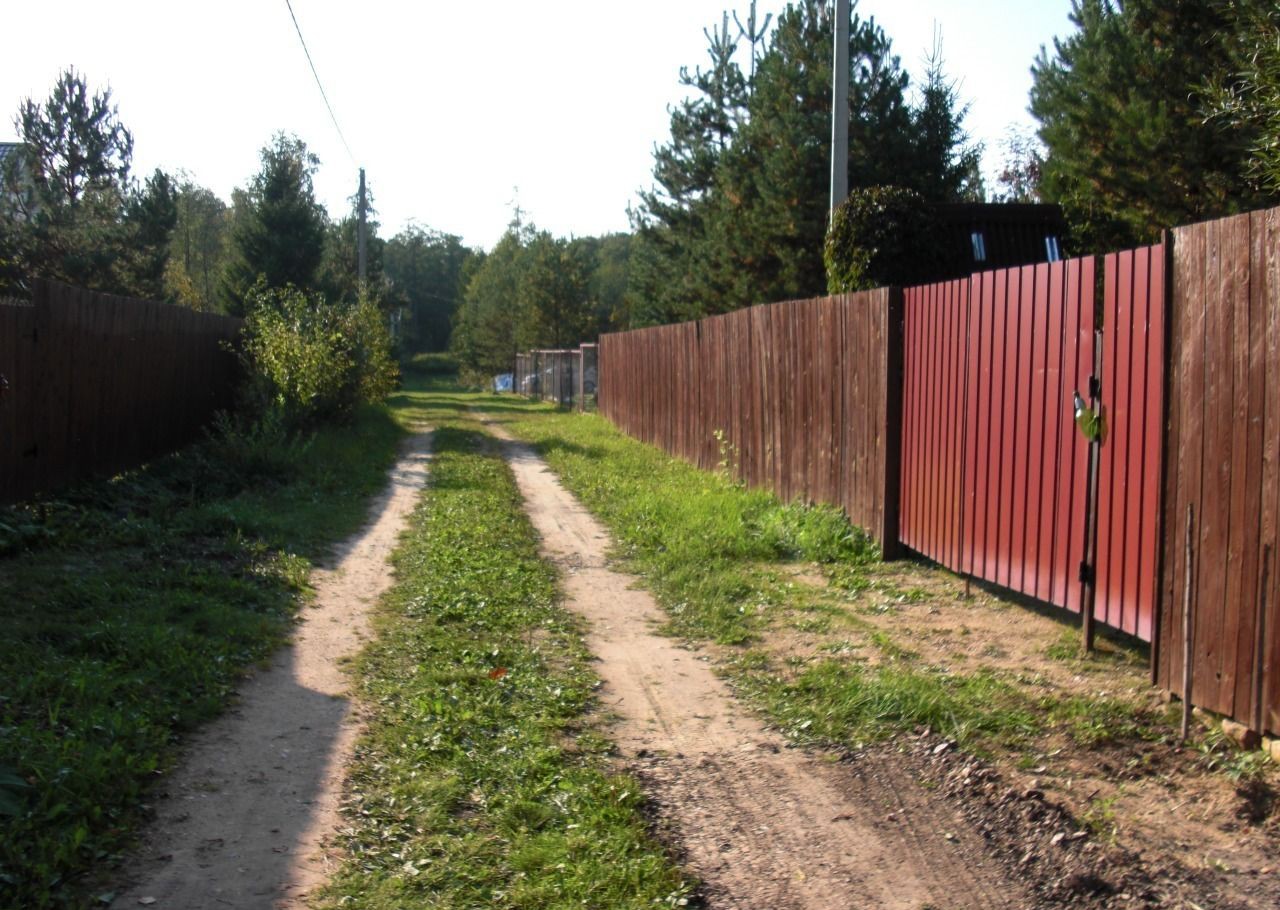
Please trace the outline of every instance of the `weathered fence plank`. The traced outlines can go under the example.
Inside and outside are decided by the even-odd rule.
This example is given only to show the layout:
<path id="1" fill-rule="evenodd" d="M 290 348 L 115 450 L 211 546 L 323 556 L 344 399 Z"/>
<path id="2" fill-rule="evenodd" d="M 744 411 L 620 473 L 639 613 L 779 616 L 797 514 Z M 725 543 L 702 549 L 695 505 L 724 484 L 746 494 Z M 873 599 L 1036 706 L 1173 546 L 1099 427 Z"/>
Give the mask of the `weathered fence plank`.
<path id="1" fill-rule="evenodd" d="M 896 466 L 888 468 L 888 459 L 897 460 L 901 385 L 893 371 L 900 368 L 900 294 L 886 290 L 761 306 L 696 322 L 603 336 L 600 343 L 600 412 L 626 432 L 702 467 L 714 467 L 721 459 L 718 431 L 736 460 L 738 473 L 748 484 L 771 488 L 784 498 L 836 504 L 891 551 L 897 543 Z"/>
<path id="2" fill-rule="evenodd" d="M 33 306 L 0 306 L 0 371 L 10 386 L 0 405 L 0 501 L 14 502 L 96 474 L 119 472 L 189 442 L 216 410 L 232 406 L 238 370 L 234 355 L 224 348 L 239 332 L 240 320 L 186 311 L 170 305 L 99 294 L 51 282 L 36 281 Z"/>

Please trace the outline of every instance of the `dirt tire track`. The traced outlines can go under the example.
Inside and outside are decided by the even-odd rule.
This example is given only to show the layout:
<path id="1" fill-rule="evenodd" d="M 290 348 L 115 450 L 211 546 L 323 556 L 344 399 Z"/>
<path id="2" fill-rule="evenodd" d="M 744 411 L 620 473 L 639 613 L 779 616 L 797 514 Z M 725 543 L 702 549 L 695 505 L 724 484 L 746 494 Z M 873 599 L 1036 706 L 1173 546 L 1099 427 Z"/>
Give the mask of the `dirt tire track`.
<path id="1" fill-rule="evenodd" d="M 588 646 L 600 660 L 603 708 L 618 719 L 610 731 L 631 771 L 639 776 L 675 833 L 693 871 L 704 881 L 707 904 L 713 908 L 833 910 L 859 906 L 913 910 L 929 905 L 950 910 L 1027 907 L 1034 902 L 1017 878 L 988 860 L 985 843 L 945 801 L 932 799 L 909 774 L 884 759 L 849 761 L 788 749 L 785 741 L 739 707 L 705 659 L 654 632 L 663 615 L 635 578 L 609 569 L 606 563 L 609 537 L 528 446 L 507 440 L 504 448 L 547 556 L 563 569 L 566 605 L 589 620 Z"/>
<path id="2" fill-rule="evenodd" d="M 143 835 L 143 845 L 123 874 L 128 886 L 121 889 L 112 906 L 133 907 L 152 897 L 156 908 L 207 910 L 301 907 L 306 893 L 325 881 L 332 865 L 324 843 L 338 826 L 342 778 L 360 728 L 348 697 L 348 678 L 340 662 L 358 651 L 367 637 L 369 608 L 393 580 L 388 560 L 427 476 L 431 434 L 422 433 L 409 439 L 384 491 L 373 504 L 365 527 L 337 548 L 330 567 L 312 572 L 316 600 L 302 610 L 291 645 L 277 651 L 268 668 L 245 681 L 233 709 L 192 736 L 176 769 L 161 786 L 157 818 Z"/>

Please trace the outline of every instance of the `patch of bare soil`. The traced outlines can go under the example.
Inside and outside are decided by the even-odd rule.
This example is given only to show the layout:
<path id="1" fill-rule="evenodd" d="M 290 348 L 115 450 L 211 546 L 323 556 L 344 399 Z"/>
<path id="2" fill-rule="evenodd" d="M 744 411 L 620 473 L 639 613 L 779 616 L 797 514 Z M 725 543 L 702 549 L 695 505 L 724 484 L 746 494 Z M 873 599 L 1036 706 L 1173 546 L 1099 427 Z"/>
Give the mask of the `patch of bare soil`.
<path id="1" fill-rule="evenodd" d="M 337 549 L 331 567 L 314 571 L 315 602 L 303 610 L 291 646 L 279 650 L 267 668 L 244 682 L 235 707 L 192 737 L 177 768 L 160 787 L 156 818 L 124 875 L 129 885 L 120 890 L 113 907 L 148 905 L 186 910 L 301 907 L 306 894 L 324 881 L 331 867 L 324 841 L 338 827 L 342 776 L 360 727 L 353 713 L 343 661 L 357 651 L 366 639 L 368 609 L 393 580 L 388 558 L 426 479 L 430 436 L 413 436 L 363 529 Z"/>
<path id="2" fill-rule="evenodd" d="M 528 447 L 509 443 L 506 450 L 547 556 L 562 567 L 567 605 L 589 619 L 588 646 L 599 657 L 603 705 L 617 720 L 611 730 L 628 770 L 639 776 L 694 874 L 703 879 L 706 904 L 717 909 L 842 910 L 852 907 L 901 908 L 1020 908 L 1034 905 L 1035 897 L 1020 873 L 1001 864 L 958 807 L 936 797 L 919 782 L 912 767 L 889 759 L 841 761 L 835 756 L 794 750 L 739 706 L 704 658 L 654 631 L 663 616 L 649 594 L 637 588 L 636 579 L 607 567 L 608 536 Z"/>
<path id="3" fill-rule="evenodd" d="M 1280 906 L 1280 815 L 1276 811 L 1276 772 L 1260 783 L 1241 785 L 1218 769 L 1198 750 L 1133 737 L 1089 746 L 1058 735 L 1030 755 L 998 755 L 990 764 L 948 751 L 917 769 L 921 779 L 929 780 L 974 823 L 993 832 L 991 841 L 1004 860 L 1025 871 L 1040 897 L 1060 901 L 1065 891 L 1077 894 L 1073 900 L 1107 906 L 1274 908 Z M 848 597 L 817 582 L 807 595 L 810 608 L 776 617 L 763 648 L 795 665 L 835 655 L 875 663 L 902 658 L 880 647 L 867 632 L 883 632 L 914 661 L 956 673 L 992 668 L 1034 697 L 1108 699 L 1159 715 L 1164 706 L 1160 692 L 1150 685 L 1145 656 L 1135 645 L 1099 639 L 1099 654 L 1087 660 L 1077 659 L 1073 621 L 1014 604 L 975 584 L 966 598 L 963 581 L 945 571 L 914 563 L 893 563 L 874 569 L 869 588 Z M 1039 833 L 1064 838 L 1047 850 Z M 818 630 L 809 629 L 816 614 L 827 619 Z M 952 763 L 961 762 L 962 771 L 952 774 Z"/>

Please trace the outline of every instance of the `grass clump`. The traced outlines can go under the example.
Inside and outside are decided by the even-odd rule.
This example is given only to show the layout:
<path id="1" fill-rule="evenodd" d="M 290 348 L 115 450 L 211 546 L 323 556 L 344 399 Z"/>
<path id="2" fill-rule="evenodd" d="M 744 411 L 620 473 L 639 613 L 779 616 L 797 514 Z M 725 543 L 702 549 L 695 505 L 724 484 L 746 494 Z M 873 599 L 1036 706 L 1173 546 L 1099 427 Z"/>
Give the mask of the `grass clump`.
<path id="1" fill-rule="evenodd" d="M 895 730 L 928 727 L 940 735 L 971 746 L 994 740 L 1013 744 L 1039 731 L 1039 722 L 1030 704 L 1011 686 L 992 673 L 950 674 L 911 666 L 895 665 L 866 666 L 842 660 L 825 660 L 807 665 L 793 680 L 765 673 L 749 674 L 741 678 L 747 692 L 756 697 L 791 738 L 801 741 L 835 743 L 852 748 L 884 738 Z"/>
<path id="2" fill-rule="evenodd" d="M 374 619 L 377 637 L 358 661 L 359 694 L 371 710 L 351 778 L 348 858 L 322 898 L 320 906 L 357 908 L 442 907 L 632 908 L 682 905 L 691 887 L 647 833 L 640 790 L 632 780 L 611 773 L 603 755 L 609 746 L 583 720 L 597 686 L 576 620 L 557 606 L 554 570 L 538 557 L 536 536 L 524 513 L 514 479 L 490 440 L 462 415 L 472 396 L 446 394 L 436 385 L 428 396 L 407 391 L 400 402 L 401 413 L 436 425 L 430 483 L 395 561 L 399 579 Z"/>
<path id="3" fill-rule="evenodd" d="M 51 499 L 0 510 L 0 814 L 0 907 L 83 907 L 94 900 L 85 890 L 84 872 L 112 863 L 141 818 L 145 788 L 172 759 L 177 737 L 220 712 L 243 670 L 283 642 L 306 586 L 310 563 L 364 520 L 369 496 L 380 488 L 402 432 L 383 409 L 363 409 L 353 424 L 294 441 L 216 434 L 205 442 L 108 481 L 88 484 Z"/>

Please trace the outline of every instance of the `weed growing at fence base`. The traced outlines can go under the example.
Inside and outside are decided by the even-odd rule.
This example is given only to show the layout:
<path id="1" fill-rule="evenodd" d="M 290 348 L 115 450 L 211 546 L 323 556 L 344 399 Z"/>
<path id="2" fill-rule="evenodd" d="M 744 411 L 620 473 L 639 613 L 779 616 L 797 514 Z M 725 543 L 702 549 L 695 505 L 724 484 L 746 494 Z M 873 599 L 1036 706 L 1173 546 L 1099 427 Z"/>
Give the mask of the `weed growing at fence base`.
<path id="1" fill-rule="evenodd" d="M 555 604 L 555 571 L 538 557 L 536 535 L 524 514 L 514 479 L 487 437 L 459 415 L 475 396 L 445 395 L 437 385 L 429 395 L 406 393 L 396 401 L 402 418 L 429 422 L 436 427 L 429 487 L 394 560 L 399 579 L 375 616 L 376 639 L 358 661 L 359 693 L 369 707 L 368 728 L 358 747 L 348 804 L 347 860 L 322 899 L 322 906 L 358 908 L 443 907 L 633 908 L 680 905 L 690 887 L 646 832 L 637 783 L 607 772 L 605 742 L 581 721 L 596 685 L 577 622 Z"/>
<path id="2" fill-rule="evenodd" d="M 820 563 L 836 589 L 854 593 L 873 584 L 867 569 L 876 556 L 873 546 L 834 509 L 781 504 L 772 494 L 744 489 L 719 473 L 704 472 L 624 435 L 598 416 L 558 413 L 524 402 L 512 402 L 496 412 L 512 431 L 533 443 L 574 493 L 610 527 L 628 568 L 642 576 L 672 618 L 672 630 L 683 636 L 733 645 L 762 637 L 775 616 L 827 626 L 837 621 L 853 636 L 875 649 L 884 659 L 864 666 L 844 659 L 770 661 L 767 648 L 741 652 L 724 665 L 738 687 L 795 739 L 853 746 L 921 725 L 982 750 L 994 744 L 1022 748 L 1030 737 L 1058 730 L 1085 747 L 1148 734 L 1145 710 L 1128 703 L 1079 699 L 1052 705 L 994 672 L 957 673 L 926 665 L 886 633 L 868 628 L 843 603 L 809 603 L 783 582 L 775 564 L 796 559 Z"/>
<path id="3" fill-rule="evenodd" d="M 82 906 L 94 902 L 80 875 L 109 865 L 141 818 L 147 784 L 169 763 L 177 736 L 220 712 L 244 668 L 262 658 L 283 640 L 305 587 L 310 562 L 364 522 L 369 496 L 381 488 L 402 432 L 384 408 L 364 410 L 352 425 L 323 430 L 303 443 L 272 435 L 257 437 L 222 436 L 107 482 L 87 485 L 52 501 L 0 510 L 0 787 L 10 799 L 0 801 L 0 907 Z"/>

